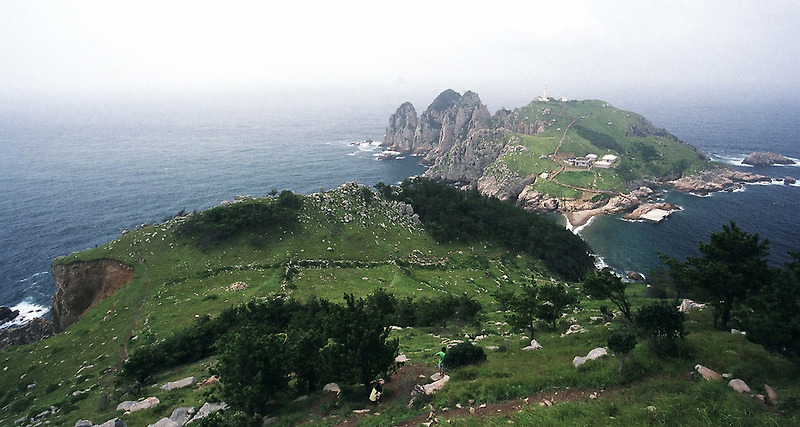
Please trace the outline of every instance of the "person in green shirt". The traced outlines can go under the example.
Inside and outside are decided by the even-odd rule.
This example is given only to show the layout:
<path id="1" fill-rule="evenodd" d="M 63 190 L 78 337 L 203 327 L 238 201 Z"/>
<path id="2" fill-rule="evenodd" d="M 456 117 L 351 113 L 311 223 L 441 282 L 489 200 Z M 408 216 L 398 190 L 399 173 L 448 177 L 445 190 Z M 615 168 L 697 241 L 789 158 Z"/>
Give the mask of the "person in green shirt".
<path id="1" fill-rule="evenodd" d="M 444 367 L 443 363 L 445 358 L 446 352 L 446 347 L 442 346 L 441 351 L 435 354 L 438 358 L 438 367 L 440 376 L 444 376 Z"/>

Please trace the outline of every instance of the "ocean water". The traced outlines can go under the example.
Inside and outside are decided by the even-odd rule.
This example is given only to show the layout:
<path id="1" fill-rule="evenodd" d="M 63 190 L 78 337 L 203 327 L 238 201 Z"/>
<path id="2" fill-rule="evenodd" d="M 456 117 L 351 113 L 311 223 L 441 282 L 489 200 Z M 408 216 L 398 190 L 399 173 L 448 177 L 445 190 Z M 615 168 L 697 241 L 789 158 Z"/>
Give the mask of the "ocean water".
<path id="1" fill-rule="evenodd" d="M 710 232 L 722 231 L 722 226 L 732 221 L 749 233 L 756 233 L 770 241 L 770 263 L 774 266 L 781 266 L 790 261 L 789 251 L 800 252 L 800 184 L 786 185 L 781 180 L 788 176 L 800 179 L 800 100 L 742 99 L 713 102 L 701 99 L 654 103 L 652 99 L 635 100 L 628 105 L 618 107 L 638 112 L 660 127 L 665 128 L 680 138 L 709 154 L 713 160 L 729 164 L 737 169 L 773 177 L 773 183 L 767 184 L 747 185 L 740 191 L 715 193 L 704 197 L 673 191 L 666 192 L 662 200 L 683 207 L 659 224 L 626 221 L 619 215 L 596 218 L 579 233 L 608 265 L 621 272 L 633 270 L 645 273 L 662 266 L 658 256 L 659 252 L 679 259 L 698 254 L 698 242 L 708 242 Z M 787 166 L 749 167 L 740 163 L 752 151 L 772 151 L 796 160 L 798 164 Z"/>
<path id="2" fill-rule="evenodd" d="M 189 211 L 207 209 L 238 195 L 264 196 L 274 189 L 308 193 L 334 188 L 350 180 L 371 186 L 379 182 L 394 183 L 425 172 L 414 157 L 385 162 L 376 160 L 377 144 L 358 144 L 369 139 L 381 141 L 388 116 L 397 106 L 353 103 L 309 103 L 305 105 L 222 101 L 210 103 L 201 101 L 101 106 L 93 106 L 80 110 L 32 112 L 5 111 L 0 114 L 0 234 L 0 303 L 32 316 L 46 314 L 55 289 L 49 269 L 52 258 L 106 243 L 119 236 L 121 232 L 146 222 L 159 222 L 183 209 Z"/>
<path id="3" fill-rule="evenodd" d="M 28 317 L 46 314 L 54 288 L 49 268 L 52 258 L 99 245 L 117 237 L 123 230 L 147 222 L 158 222 L 182 210 L 202 210 L 239 195 L 263 196 L 273 189 L 309 193 L 336 187 L 349 180 L 373 186 L 378 181 L 393 183 L 425 171 L 413 157 L 389 161 L 376 160 L 377 144 L 357 144 L 369 139 L 381 141 L 388 117 L 400 103 L 385 100 L 289 103 L 268 99 L 186 99 L 155 103 L 111 102 L 69 108 L 31 109 L 5 107 L 0 112 L 0 211 L 0 304 L 19 309 Z M 773 265 L 788 261 L 787 251 L 800 251 L 800 187 L 777 184 L 746 187 L 745 191 L 701 197 L 674 192 L 666 192 L 665 199 L 684 208 L 659 224 L 629 222 L 616 217 L 598 217 L 580 232 L 597 254 L 615 269 L 647 272 L 659 265 L 658 251 L 681 258 L 695 252 L 698 243 L 730 220 L 770 240 Z M 772 151 L 800 159 L 800 101 L 775 101 L 714 103 L 680 100 L 665 102 L 634 98 L 621 103 L 608 100 L 619 108 L 635 111 L 720 160 L 734 164 L 751 151 Z M 800 168 L 794 166 L 747 169 L 779 178 L 789 175 L 800 178 Z"/>

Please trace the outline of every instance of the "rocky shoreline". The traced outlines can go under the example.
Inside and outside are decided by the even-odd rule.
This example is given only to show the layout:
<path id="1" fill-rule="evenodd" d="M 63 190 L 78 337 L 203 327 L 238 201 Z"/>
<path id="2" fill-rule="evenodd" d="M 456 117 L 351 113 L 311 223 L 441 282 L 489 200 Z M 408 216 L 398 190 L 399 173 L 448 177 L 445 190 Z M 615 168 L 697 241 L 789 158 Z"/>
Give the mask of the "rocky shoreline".
<path id="1" fill-rule="evenodd" d="M 613 197 L 606 205 L 568 211 L 563 211 L 573 229 L 583 226 L 595 215 L 609 215 L 632 210 L 623 218 L 633 221 L 640 221 L 659 222 L 668 217 L 671 213 L 680 209 L 680 207 L 664 203 L 652 203 L 653 199 L 658 196 L 657 190 L 661 188 L 670 188 L 682 192 L 703 195 L 721 191 L 731 191 L 742 188 L 746 184 L 765 182 L 770 182 L 771 178 L 766 176 L 727 168 L 717 168 L 674 180 L 659 182 L 653 182 L 626 195 Z M 574 206 L 574 202 L 562 201 L 561 204 L 567 207 Z"/>

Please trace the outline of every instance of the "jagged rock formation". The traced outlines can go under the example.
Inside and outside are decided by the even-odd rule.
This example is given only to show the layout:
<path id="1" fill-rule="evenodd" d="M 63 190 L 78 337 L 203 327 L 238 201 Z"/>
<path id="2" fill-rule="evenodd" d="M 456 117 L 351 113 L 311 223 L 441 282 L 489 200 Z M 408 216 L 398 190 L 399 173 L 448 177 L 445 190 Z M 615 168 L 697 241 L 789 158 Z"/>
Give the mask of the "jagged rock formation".
<path id="1" fill-rule="evenodd" d="M 60 332 L 79 319 L 81 315 L 93 305 L 112 294 L 132 280 L 134 275 L 134 269 L 130 266 L 115 260 L 103 259 L 87 262 L 75 262 L 68 264 L 63 264 L 57 259 L 50 265 L 57 290 L 52 299 L 52 306 L 51 311 L 56 332 Z"/>
<path id="2" fill-rule="evenodd" d="M 449 89 L 440 94 L 419 117 L 411 103 L 404 103 L 390 116 L 382 146 L 390 150 L 403 152 L 424 156 L 424 162 L 433 165 L 429 174 L 448 181 L 472 183 L 478 178 L 485 167 L 498 157 L 502 148 L 496 144 L 497 139 L 507 135 L 510 131 L 503 129 L 487 129 L 490 125 L 491 115 L 476 93 L 468 91 L 462 95 Z M 475 162 L 479 158 L 484 160 Z"/>
<path id="3" fill-rule="evenodd" d="M 784 164 L 796 164 L 793 160 L 787 158 L 780 154 L 773 153 L 769 152 L 754 152 L 742 161 L 743 164 L 765 166 L 769 165 Z"/>
<path id="4" fill-rule="evenodd" d="M 0 330 L 0 350 L 15 345 L 22 345 L 36 342 L 53 335 L 55 331 L 54 325 L 48 320 L 41 318 L 36 318 L 22 326 L 11 328 L 7 328 Z"/>

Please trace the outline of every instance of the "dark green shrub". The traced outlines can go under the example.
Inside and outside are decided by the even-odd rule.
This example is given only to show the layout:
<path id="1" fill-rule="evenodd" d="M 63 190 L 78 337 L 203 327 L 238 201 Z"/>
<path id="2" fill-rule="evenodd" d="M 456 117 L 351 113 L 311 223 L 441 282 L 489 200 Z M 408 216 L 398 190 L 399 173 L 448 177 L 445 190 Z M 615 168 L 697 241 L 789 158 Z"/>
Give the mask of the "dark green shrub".
<path id="1" fill-rule="evenodd" d="M 446 369 L 452 369 L 473 364 L 478 364 L 484 362 L 486 359 L 486 355 L 483 348 L 467 342 L 457 344 L 457 345 L 447 350 L 443 363 Z"/>
<path id="2" fill-rule="evenodd" d="M 636 337 L 633 333 L 627 332 L 621 332 L 617 331 L 612 333 L 607 339 L 607 343 L 610 350 L 617 354 L 620 360 L 618 371 L 621 375 L 624 362 L 628 355 L 635 347 L 637 343 Z"/>
<path id="3" fill-rule="evenodd" d="M 675 349 L 675 345 L 676 341 L 686 335 L 684 327 L 685 319 L 685 314 L 680 312 L 672 305 L 664 301 L 652 302 L 646 305 L 636 312 L 634 320 L 636 325 L 647 340 L 650 347 L 657 355 L 661 356 L 671 352 Z"/>

